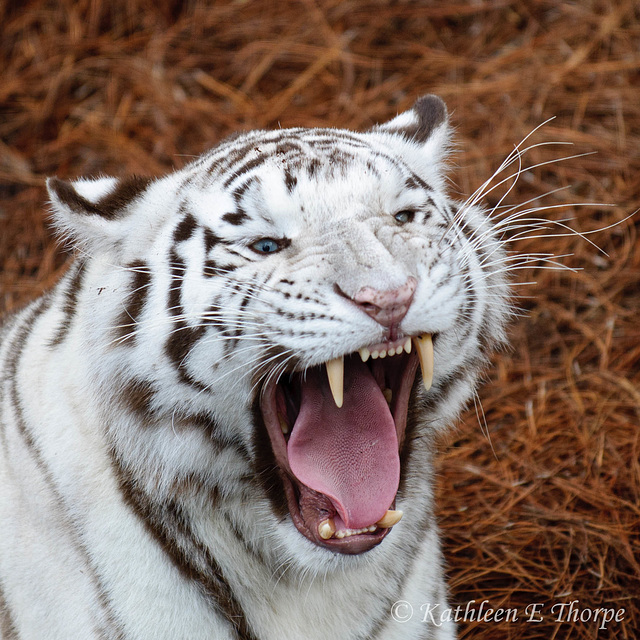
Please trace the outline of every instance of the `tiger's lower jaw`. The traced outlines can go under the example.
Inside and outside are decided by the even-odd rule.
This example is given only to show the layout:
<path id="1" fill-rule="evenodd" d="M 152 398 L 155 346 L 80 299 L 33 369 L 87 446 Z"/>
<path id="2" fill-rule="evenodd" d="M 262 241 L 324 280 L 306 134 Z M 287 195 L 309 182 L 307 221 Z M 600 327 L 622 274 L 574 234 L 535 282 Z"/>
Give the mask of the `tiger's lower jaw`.
<path id="1" fill-rule="evenodd" d="M 260 407 L 282 483 L 290 516 L 298 531 L 315 545 L 342 554 L 358 554 L 368 551 L 381 543 L 403 515 L 394 509 L 400 478 L 400 454 L 404 441 L 409 400 L 419 362 L 417 349 L 411 353 L 398 349 L 397 355 L 365 360 L 357 353 L 344 357 L 344 398 L 339 407 L 324 365 L 283 376 L 279 382 L 271 381 L 262 390 Z"/>
<path id="2" fill-rule="evenodd" d="M 339 553 L 351 555 L 359 554 L 369 550 L 380 543 L 389 532 L 390 528 L 378 528 L 375 524 L 371 526 L 374 531 L 350 530 L 345 527 L 337 528 L 335 522 L 339 517 L 336 513 L 336 509 L 327 497 L 310 489 L 304 485 L 298 485 L 287 475 L 283 473 L 282 477 L 290 513 L 293 522 L 300 533 L 317 545 Z M 324 524 L 329 521 L 333 523 L 331 536 L 325 538 L 323 534 Z"/>

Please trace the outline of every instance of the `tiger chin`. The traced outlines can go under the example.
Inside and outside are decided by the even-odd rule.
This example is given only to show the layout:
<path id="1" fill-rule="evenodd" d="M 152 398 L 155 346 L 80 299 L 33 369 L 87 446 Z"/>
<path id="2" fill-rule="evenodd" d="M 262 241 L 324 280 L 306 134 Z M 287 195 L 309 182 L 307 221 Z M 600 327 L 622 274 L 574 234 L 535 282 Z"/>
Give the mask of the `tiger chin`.
<path id="1" fill-rule="evenodd" d="M 453 624 L 433 625 L 419 613 L 421 605 L 447 607 L 447 596 L 433 505 L 432 462 L 437 435 L 451 425 L 472 396 L 489 351 L 503 340 L 509 306 L 502 245 L 485 210 L 451 200 L 445 189 L 445 164 L 451 136 L 446 107 L 438 97 L 427 95 L 392 120 L 363 133 L 322 128 L 247 132 L 225 141 L 181 170 L 160 178 L 48 180 L 54 227 L 75 250 L 75 259 L 56 287 L 3 322 L 0 349 L 0 628 L 5 639 L 327 640 L 455 638 Z M 391 614 L 397 600 L 412 604 L 416 615 L 400 622 Z"/>

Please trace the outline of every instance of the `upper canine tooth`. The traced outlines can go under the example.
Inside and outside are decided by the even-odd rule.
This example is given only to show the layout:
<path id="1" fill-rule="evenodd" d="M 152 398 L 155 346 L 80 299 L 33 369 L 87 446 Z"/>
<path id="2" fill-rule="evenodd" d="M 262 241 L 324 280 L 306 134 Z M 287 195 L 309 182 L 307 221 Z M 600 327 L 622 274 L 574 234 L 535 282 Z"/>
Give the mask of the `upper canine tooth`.
<path id="1" fill-rule="evenodd" d="M 399 522 L 403 516 L 403 512 L 400 510 L 387 510 L 386 514 L 375 524 L 381 528 L 389 528 L 393 526 Z"/>
<path id="2" fill-rule="evenodd" d="M 343 356 L 326 362 L 326 367 L 329 384 L 333 398 L 337 407 L 341 408 L 343 404 L 343 393 L 344 371 L 344 363 Z"/>
<path id="3" fill-rule="evenodd" d="M 359 351 L 360 356 L 363 362 L 366 362 L 369 358 L 371 354 L 369 350 L 366 348 L 361 348 Z"/>
<path id="4" fill-rule="evenodd" d="M 414 338 L 414 342 L 416 346 L 418 353 L 421 368 L 424 387 L 428 391 L 431 387 L 433 379 L 434 363 L 433 357 L 434 358 L 432 338 L 431 334 L 426 334 Z"/>

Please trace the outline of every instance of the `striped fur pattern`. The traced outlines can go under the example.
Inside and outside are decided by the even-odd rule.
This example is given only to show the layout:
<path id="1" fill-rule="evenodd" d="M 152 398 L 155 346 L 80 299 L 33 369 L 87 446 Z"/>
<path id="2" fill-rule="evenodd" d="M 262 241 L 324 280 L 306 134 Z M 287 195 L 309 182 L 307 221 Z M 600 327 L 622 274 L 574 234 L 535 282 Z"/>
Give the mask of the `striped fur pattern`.
<path id="1" fill-rule="evenodd" d="M 138 639 L 197 640 L 454 639 L 453 626 L 432 627 L 418 615 L 403 625 L 390 616 L 394 601 L 446 606 L 446 590 L 432 502 L 431 460 L 435 435 L 454 421 L 471 397 L 489 349 L 501 341 L 508 308 L 502 249 L 485 211 L 454 202 L 446 195 L 443 167 L 449 141 L 447 110 L 439 99 L 428 95 L 394 119 L 365 133 L 328 129 L 257 131 L 232 137 L 181 170 L 159 179 L 50 180 L 48 184 L 57 230 L 77 250 L 75 262 L 55 288 L 3 323 L 0 347 L 0 636 L 5 640 Z M 399 453 L 400 479 L 394 506 L 405 514 L 380 543 L 362 552 L 336 552 L 304 536 L 293 523 L 281 469 L 268 431 L 261 394 L 285 378 L 377 343 L 424 334 L 434 335 L 434 381 L 428 392 L 415 374 Z M 408 281 L 415 287 L 408 311 L 390 330 L 353 302 L 361 290 L 396 291 Z"/>

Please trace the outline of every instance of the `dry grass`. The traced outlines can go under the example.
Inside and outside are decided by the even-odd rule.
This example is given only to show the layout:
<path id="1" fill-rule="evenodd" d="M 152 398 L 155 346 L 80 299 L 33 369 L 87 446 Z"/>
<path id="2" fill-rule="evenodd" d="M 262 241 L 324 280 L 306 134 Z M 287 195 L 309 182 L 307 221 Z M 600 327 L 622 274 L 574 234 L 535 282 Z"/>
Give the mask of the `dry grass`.
<path id="1" fill-rule="evenodd" d="M 622 222 L 640 203 L 640 10 L 635 0 L 569 2 L 501 0 L 434 2 L 308 0 L 200 2 L 133 0 L 80 0 L 5 2 L 0 4 L 0 309 L 10 310 L 47 288 L 64 268 L 65 258 L 46 226 L 43 177 L 126 173 L 157 174 L 179 166 L 235 129 L 297 125 L 325 125 L 365 128 L 407 107 L 422 93 L 435 92 L 447 100 L 460 144 L 455 160 L 453 189 L 465 197 L 486 180 L 518 141 L 546 118 L 556 118 L 535 135 L 535 141 L 571 142 L 573 148 L 534 148 L 528 156 L 529 165 L 572 153 L 598 152 L 592 155 L 535 169 L 521 178 L 508 200 L 556 204 L 612 203 L 613 207 L 572 207 L 553 216 L 575 216 L 572 227 L 582 232 L 620 223 L 592 237 L 606 254 L 577 237 L 551 237 L 521 242 L 516 249 L 571 254 L 564 263 L 581 271 L 548 271 L 537 268 L 515 274 L 518 282 L 537 280 L 537 285 L 519 288 L 527 315 L 513 324 L 511 352 L 498 354 L 481 395 L 489 438 L 472 410 L 448 440 L 439 461 L 439 504 L 453 604 L 488 599 L 493 607 L 517 607 L 522 614 L 516 623 L 467 622 L 460 625 L 461 638 L 634 639 L 640 626 L 640 356 L 640 252 L 636 250 L 639 216 Z M 557 623 L 549 608 L 574 599 L 583 607 L 625 608 L 624 619 L 603 630 L 592 622 Z M 544 602 L 543 623 L 525 622 L 524 606 Z M 495 204 L 499 197 L 490 193 L 485 202 Z"/>

